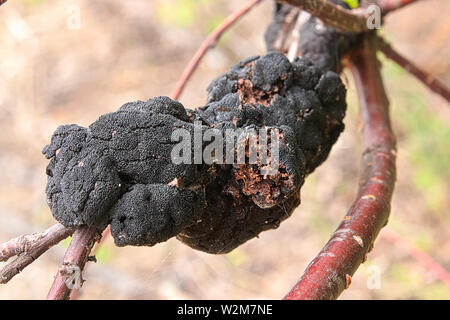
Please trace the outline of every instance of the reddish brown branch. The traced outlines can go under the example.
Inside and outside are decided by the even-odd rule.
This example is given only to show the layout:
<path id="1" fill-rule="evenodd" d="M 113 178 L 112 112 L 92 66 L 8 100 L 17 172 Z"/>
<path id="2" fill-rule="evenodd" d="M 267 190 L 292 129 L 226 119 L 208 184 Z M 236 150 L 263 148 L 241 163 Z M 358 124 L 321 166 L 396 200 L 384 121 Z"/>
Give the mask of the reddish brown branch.
<path id="1" fill-rule="evenodd" d="M 177 100 L 181 94 L 187 82 L 190 78 L 196 69 L 199 63 L 209 49 L 215 46 L 215 45 L 225 31 L 227 30 L 244 15 L 249 11 L 256 5 L 263 0 L 251 0 L 241 8 L 237 11 L 226 18 L 207 38 L 201 45 L 196 52 L 184 70 L 174 90 L 171 95 L 172 99 Z"/>
<path id="2" fill-rule="evenodd" d="M 94 261 L 96 262 L 97 261 L 95 257 L 96 254 L 99 249 L 103 243 L 110 235 L 110 224 L 102 233 L 101 238 L 98 242 L 97 245 L 94 246 L 90 253 L 90 256 L 92 256 Z M 70 300 L 77 300 L 78 298 L 78 289 L 74 288 L 73 288 L 71 293 L 70 296 Z M 85 272 L 87 267 L 88 266 L 85 266 L 84 271 Z"/>
<path id="3" fill-rule="evenodd" d="M 13 239 L 5 243 L 0 246 L 0 261 L 6 261 L 13 256 L 20 255 L 14 260 L 5 266 L 0 272 L 0 283 L 5 284 L 11 279 L 53 246 L 69 236 L 73 233 L 73 229 L 69 228 L 66 228 L 60 224 L 55 224 L 44 232 L 31 235 L 24 235 Z"/>
<path id="4" fill-rule="evenodd" d="M 446 270 L 432 257 L 426 253 L 418 249 L 402 238 L 393 232 L 389 230 L 385 230 L 382 235 L 382 238 L 392 243 L 408 254 L 423 266 L 427 270 L 444 283 L 450 288 L 450 273 Z"/>
<path id="5" fill-rule="evenodd" d="M 7 2 L 7 0 L 0 0 L 0 6 L 3 4 Z"/>
<path id="6" fill-rule="evenodd" d="M 69 299 L 72 288 L 78 288 L 83 284 L 82 273 L 85 265 L 88 260 L 90 252 L 94 245 L 101 238 L 101 230 L 91 227 L 83 226 L 75 231 L 71 242 L 66 252 L 61 265 L 54 280 L 53 284 L 48 294 L 47 299 L 52 300 L 62 300 Z"/>
<path id="7" fill-rule="evenodd" d="M 345 32 L 351 32 L 360 33 L 368 31 L 366 14 L 359 10 L 348 10 L 325 0 L 275 0 L 278 2 L 292 5 L 308 12 L 320 19 L 326 24 L 339 29 Z"/>
<path id="8" fill-rule="evenodd" d="M 431 90 L 444 98 L 450 103 L 450 89 L 443 83 L 434 76 L 422 70 L 396 51 L 385 41 L 381 38 L 378 38 L 378 47 L 385 55 L 388 58 L 395 62 L 404 69 L 413 75 Z"/>
<path id="9" fill-rule="evenodd" d="M 374 40 L 371 35 L 365 35 L 361 49 L 356 50 L 351 54 L 350 67 L 354 76 L 359 96 L 361 118 L 364 124 L 362 133 L 365 149 L 362 158 L 362 173 L 357 197 L 348 213 L 323 249 L 316 258 L 312 261 L 299 281 L 284 299 L 336 299 L 344 289 L 350 285 L 352 276 L 373 246 L 374 241 L 382 227 L 387 223 L 390 209 L 390 202 L 394 187 L 396 174 L 395 165 L 395 139 L 390 126 L 388 102 L 379 70 Z"/>
<path id="10" fill-rule="evenodd" d="M 377 4 L 380 8 L 383 15 L 385 15 L 391 12 L 418 1 L 419 0 L 377 0 Z"/>

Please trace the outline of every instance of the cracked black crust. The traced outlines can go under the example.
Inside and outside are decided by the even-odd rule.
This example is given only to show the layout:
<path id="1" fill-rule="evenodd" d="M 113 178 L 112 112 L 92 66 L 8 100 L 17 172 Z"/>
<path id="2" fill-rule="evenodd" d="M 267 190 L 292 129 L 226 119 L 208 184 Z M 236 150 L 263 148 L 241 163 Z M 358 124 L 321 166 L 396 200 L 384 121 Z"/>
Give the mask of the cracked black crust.
<path id="1" fill-rule="evenodd" d="M 158 241 L 145 233 L 157 233 L 163 242 L 179 232 L 179 226 L 188 224 L 195 220 L 195 214 L 186 210 L 185 216 L 179 213 L 187 207 L 198 213 L 197 208 L 205 206 L 201 189 L 202 179 L 201 166 L 174 165 L 171 160 L 171 151 L 174 144 L 171 140 L 171 132 L 180 127 L 192 132 L 194 126 L 187 122 L 188 116 L 182 105 L 166 97 L 158 97 L 145 102 L 140 101 L 125 104 L 116 112 L 104 115 L 86 129 L 76 125 L 60 126 L 53 135 L 51 144 L 45 147 L 43 152 L 50 162 L 47 168 L 48 181 L 46 192 L 49 205 L 55 218 L 65 226 L 93 225 L 103 229 L 108 223 L 112 224 L 112 232 L 117 245 L 136 244 L 154 244 Z M 179 189 L 168 185 L 175 177 L 183 177 L 183 183 L 186 189 Z M 174 217 L 163 221 L 158 213 L 161 208 L 165 208 L 166 215 Z M 151 206 L 141 199 L 144 193 L 151 199 Z M 145 202 L 139 204 L 138 198 Z"/>
<path id="2" fill-rule="evenodd" d="M 279 127 L 284 126 L 292 131 L 296 137 L 295 142 L 295 148 L 303 153 L 307 163 L 305 167 L 306 173 L 310 173 L 325 160 L 331 148 L 344 128 L 343 121 L 346 109 L 346 89 L 338 75 L 332 71 L 323 72 L 307 59 L 297 58 L 294 62 L 290 63 L 285 56 L 277 52 L 272 52 L 258 59 L 251 58 L 237 64 L 228 72 L 215 79 L 208 88 L 208 105 L 197 109 L 197 116 L 204 122 L 219 128 L 247 127 L 253 125 L 260 127 L 265 126 Z M 255 95 L 262 91 L 270 97 L 270 101 L 262 95 L 262 103 L 255 102 L 247 103 L 242 99 L 245 94 L 238 88 L 243 81 L 248 83 L 251 88 L 247 90 Z"/>
<path id="3" fill-rule="evenodd" d="M 174 236 L 193 248 L 212 253 L 226 253 L 265 230 L 277 228 L 281 222 L 291 215 L 300 202 L 300 189 L 306 176 L 325 160 L 333 144 L 343 129 L 342 121 L 346 108 L 344 87 L 338 75 L 332 72 L 323 72 L 308 60 L 298 59 L 291 64 L 282 54 L 273 52 L 264 56 L 248 58 L 232 67 L 230 71 L 216 78 L 208 88 L 208 104 L 195 110 L 186 110 L 181 104 L 166 97 L 128 103 L 115 112 L 104 115 L 86 129 L 77 125 L 60 126 L 55 132 L 50 144 L 42 151 L 50 161 L 47 170 L 48 180 L 46 192 L 49 205 L 55 218 L 65 226 L 93 225 L 102 229 L 109 223 L 116 245 L 153 245 Z M 279 171 L 273 175 L 262 175 L 261 164 L 174 164 L 171 160 L 171 152 L 175 142 L 171 141 L 172 131 L 183 127 L 193 138 L 194 126 L 201 122 L 201 131 L 212 128 L 224 134 L 227 129 L 242 129 L 243 133 L 263 128 L 271 132 L 277 129 L 280 142 Z"/>
<path id="4" fill-rule="evenodd" d="M 346 90 L 338 75 L 331 71 L 323 73 L 306 59 L 298 59 L 291 64 L 285 56 L 277 52 L 272 52 L 262 57 L 246 59 L 232 67 L 230 71 L 216 78 L 208 88 L 208 104 L 196 110 L 196 118 L 216 128 L 242 128 L 271 126 L 278 128 L 283 134 L 284 146 L 289 146 L 292 150 L 280 149 L 280 159 L 283 163 L 281 170 L 286 172 L 285 181 L 292 181 L 291 185 L 287 184 L 284 191 L 280 184 L 260 183 L 257 187 L 261 188 L 270 187 L 271 193 L 279 194 L 275 202 L 265 199 L 260 203 L 246 193 L 241 180 L 235 177 L 248 172 L 247 168 L 235 165 L 222 172 L 214 182 L 207 187 L 206 196 L 207 207 L 201 221 L 180 233 L 177 238 L 195 249 L 213 253 L 227 253 L 240 244 L 256 236 L 262 231 L 277 228 L 281 222 L 290 216 L 295 208 L 300 204 L 300 189 L 306 175 L 310 173 L 327 158 L 328 154 L 344 127 L 343 123 L 346 107 L 345 97 Z M 243 91 L 248 91 L 261 98 L 252 102 Z"/>

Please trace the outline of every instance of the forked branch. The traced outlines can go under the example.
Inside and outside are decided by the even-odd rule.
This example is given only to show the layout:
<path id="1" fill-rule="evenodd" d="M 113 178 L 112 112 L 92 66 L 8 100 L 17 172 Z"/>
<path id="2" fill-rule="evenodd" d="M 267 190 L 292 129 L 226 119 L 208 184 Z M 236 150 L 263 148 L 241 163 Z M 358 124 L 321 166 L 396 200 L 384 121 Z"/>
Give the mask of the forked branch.
<path id="1" fill-rule="evenodd" d="M 22 235 L 18 237 L 12 239 L 0 245 L 0 262 L 3 262 L 14 256 L 18 256 L 22 254 L 27 254 L 31 250 L 37 246 L 44 246 L 49 247 L 57 243 L 62 240 L 61 237 L 66 237 L 73 233 L 73 230 L 65 227 L 58 223 L 41 233 L 36 233 L 28 235 Z"/>
<path id="2" fill-rule="evenodd" d="M 357 197 L 349 211 L 324 248 L 308 267 L 300 280 L 284 299 L 335 299 L 350 285 L 352 276 L 359 266 L 365 259 L 382 227 L 387 223 L 390 209 L 390 202 L 395 182 L 395 138 L 391 130 L 388 109 L 388 102 L 384 89 L 376 57 L 376 38 L 370 34 L 365 34 L 362 46 L 350 54 L 350 67 L 354 76 L 360 100 L 361 116 L 364 122 L 363 137 L 365 148 L 362 158 L 362 173 L 360 186 Z M 47 299 L 68 299 L 72 289 L 83 283 L 81 275 L 94 244 L 100 239 L 101 230 L 87 227 L 81 227 L 75 231 L 71 242 L 48 295 Z M 20 255 L 14 261 L 6 266 L 0 273 L 0 283 L 5 283 L 52 246 L 72 234 L 74 230 L 57 225 L 43 233 L 15 238 L 0 246 L 0 261 L 5 261 L 13 256 Z M 348 10 L 323 0 L 276 0 L 298 7 L 318 17 L 326 24 L 347 32 L 363 33 L 367 31 L 367 17 L 362 10 Z M 178 99 L 184 87 L 208 49 L 214 46 L 223 33 L 241 17 L 262 0 L 252 0 L 239 10 L 227 18 L 203 43 L 187 66 L 172 95 L 173 99 Z M 381 42 L 380 49 L 389 57 L 413 73 L 434 91 L 439 93 L 449 101 L 448 89 L 443 86 L 435 79 L 429 80 L 427 75 L 398 54 L 385 43 Z M 380 0 L 379 4 L 384 14 L 415 1 L 416 0 Z M 0 0 L 0 5 L 7 1 Z"/>
<path id="3" fill-rule="evenodd" d="M 351 53 L 350 62 L 350 68 L 354 76 L 360 102 L 360 114 L 364 125 L 362 134 L 365 150 L 362 156 L 362 166 L 359 191 L 357 197 L 349 211 L 326 245 L 318 255 L 309 265 L 300 280 L 290 292 L 286 295 L 284 299 L 336 299 L 350 285 L 353 274 L 365 259 L 382 227 L 387 223 L 390 210 L 390 203 L 394 187 L 396 174 L 395 162 L 396 154 L 395 138 L 391 129 L 389 117 L 388 103 L 378 65 L 375 40 L 372 35 L 367 34 L 362 41 L 362 46 Z"/>
<path id="4" fill-rule="evenodd" d="M 79 288 L 83 284 L 82 273 L 85 265 L 89 258 L 89 255 L 95 243 L 101 239 L 101 230 L 91 227 L 84 226 L 79 228 L 75 231 L 71 242 L 64 256 L 63 261 L 58 271 L 52 286 L 48 294 L 47 299 L 52 300 L 62 300 L 69 299 L 73 288 Z"/>
<path id="5" fill-rule="evenodd" d="M 0 261 L 5 261 L 14 256 L 18 256 L 17 258 L 5 266 L 3 268 L 0 272 L 0 283 L 5 284 L 53 246 L 57 244 L 64 239 L 70 236 L 74 231 L 73 229 L 64 227 L 60 224 L 55 224 L 42 233 L 40 233 L 29 235 L 23 235 L 8 241 L 0 246 Z"/>
<path id="6" fill-rule="evenodd" d="M 367 15 L 361 10 L 348 10 L 332 3 L 326 0 L 276 0 L 277 2 L 292 5 L 308 12 L 320 19 L 327 25 L 340 29 L 341 31 L 348 32 L 360 33 L 368 31 L 367 22 Z"/>

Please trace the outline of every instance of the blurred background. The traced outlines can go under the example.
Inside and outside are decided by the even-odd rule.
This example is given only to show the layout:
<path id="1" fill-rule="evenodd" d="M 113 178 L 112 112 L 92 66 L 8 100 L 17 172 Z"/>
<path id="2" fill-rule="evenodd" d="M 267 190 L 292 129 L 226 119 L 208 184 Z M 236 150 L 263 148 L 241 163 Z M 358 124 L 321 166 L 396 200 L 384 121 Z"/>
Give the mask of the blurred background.
<path id="1" fill-rule="evenodd" d="M 0 243 L 24 233 L 42 231 L 55 222 L 45 201 L 46 161 L 41 151 L 58 125 L 72 123 L 87 126 L 104 113 L 115 111 L 125 102 L 146 99 L 160 95 L 170 95 L 184 67 L 207 34 L 229 14 L 242 5 L 243 0 L 107 0 L 99 1 L 77 0 L 10 0 L 0 10 Z M 346 129 L 335 146 L 327 162 L 310 175 L 302 189 L 302 203 L 295 213 L 276 230 L 265 232 L 227 255 L 211 255 L 193 250 L 174 239 L 152 247 L 115 247 L 111 238 L 107 239 L 97 253 L 98 262 L 89 264 L 84 276 L 86 283 L 78 294 L 79 299 L 276 299 L 283 297 L 298 279 L 309 262 L 320 250 L 348 210 L 357 190 L 361 147 L 357 101 L 351 76 L 348 71 L 342 76 L 349 90 Z M 380 54 L 386 86 L 390 98 L 393 126 L 398 139 L 398 180 L 394 194 L 390 222 L 382 232 L 367 260 L 355 274 L 350 288 L 342 294 L 341 299 L 450 299 L 450 286 L 438 279 L 432 271 L 414 258 L 409 247 L 416 248 L 435 258 L 446 270 L 450 271 L 450 109 L 445 100 L 427 90 L 422 84 Z M 450 85 L 450 0 L 427 0 L 412 5 L 388 16 L 382 33 L 399 51 L 420 66 Z M 207 84 L 242 58 L 265 53 L 263 34 L 271 19 L 273 1 L 265 0 L 225 34 L 216 48 L 206 55 L 180 99 L 186 107 L 193 108 L 205 104 Z M 0 299 L 44 299 L 70 239 L 66 239 L 6 285 L 0 286 Z M 392 237 L 401 239 L 407 246 L 394 243 Z"/>

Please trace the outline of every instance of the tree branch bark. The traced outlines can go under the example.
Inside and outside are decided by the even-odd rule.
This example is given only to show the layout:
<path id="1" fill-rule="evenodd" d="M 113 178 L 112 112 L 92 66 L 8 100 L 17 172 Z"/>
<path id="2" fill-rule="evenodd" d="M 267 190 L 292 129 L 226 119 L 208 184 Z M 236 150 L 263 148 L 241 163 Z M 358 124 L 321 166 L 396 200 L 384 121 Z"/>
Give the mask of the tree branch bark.
<path id="1" fill-rule="evenodd" d="M 395 138 L 391 129 L 389 117 L 388 102 L 383 85 L 376 56 L 376 44 L 373 35 L 368 34 L 364 36 L 362 47 L 351 53 L 350 58 L 350 68 L 354 76 L 360 102 L 360 114 L 364 125 L 362 134 L 365 150 L 362 156 L 362 173 L 357 197 L 348 213 L 323 249 L 309 265 L 300 280 L 284 299 L 335 299 L 350 285 L 353 274 L 365 259 L 382 227 L 387 223 L 390 210 L 390 203 L 394 187 L 396 174 L 395 162 L 396 154 L 396 147 Z"/>
<path id="2" fill-rule="evenodd" d="M 5 284 L 53 246 L 71 235 L 74 231 L 73 229 L 64 227 L 60 224 L 55 224 L 42 233 L 39 233 L 31 235 L 23 235 L 13 239 L 5 243 L 0 246 L 0 261 L 5 261 L 14 256 L 19 256 L 14 260 L 5 266 L 0 272 L 0 284 Z"/>
<path id="3" fill-rule="evenodd" d="M 92 227 L 82 226 L 75 231 L 71 242 L 64 256 L 62 264 L 61 264 L 47 297 L 48 300 L 62 300 L 69 299 L 72 289 L 83 284 L 82 272 L 87 261 L 88 261 L 89 255 L 95 243 L 100 240 L 102 231 Z"/>
<path id="4" fill-rule="evenodd" d="M 292 5 L 308 12 L 320 19 L 327 25 L 340 29 L 341 31 L 348 32 L 360 33 L 369 31 L 367 25 L 367 16 L 360 10 L 349 10 L 334 4 L 325 0 L 276 0 L 277 2 Z"/>
<path id="5" fill-rule="evenodd" d="M 388 44 L 385 40 L 378 36 L 378 48 L 386 57 L 390 59 L 396 63 L 404 69 L 413 75 L 426 86 L 431 90 L 436 93 L 443 97 L 448 102 L 450 102 L 450 89 L 442 82 L 434 76 L 430 74 L 416 66 L 416 65 L 400 54 Z"/>
<path id="6" fill-rule="evenodd" d="M 102 245 L 105 240 L 110 236 L 110 225 L 108 225 L 106 229 L 102 232 L 100 240 L 97 243 L 97 245 L 94 245 L 90 253 L 90 256 L 93 257 L 92 261 L 96 262 L 97 261 L 95 257 L 96 254 L 99 249 Z M 70 294 L 70 300 L 77 300 L 78 298 L 78 289 L 74 288 L 73 288 L 71 293 Z M 84 273 L 86 270 L 87 266 L 84 267 Z"/>
<path id="7" fill-rule="evenodd" d="M 61 237 L 67 237 L 74 232 L 73 230 L 65 227 L 58 223 L 41 233 L 37 233 L 28 235 L 22 235 L 18 237 L 12 239 L 0 245 L 0 262 L 6 261 L 11 257 L 20 255 L 24 253 L 25 254 L 38 245 L 40 246 L 47 245 L 48 247 L 52 246 L 62 240 Z"/>

